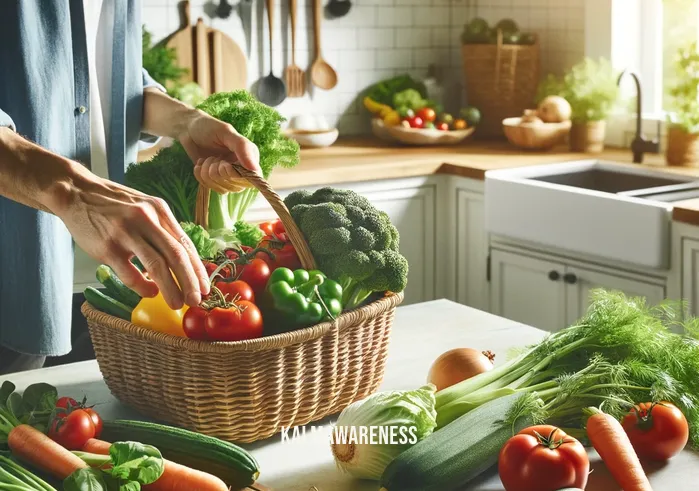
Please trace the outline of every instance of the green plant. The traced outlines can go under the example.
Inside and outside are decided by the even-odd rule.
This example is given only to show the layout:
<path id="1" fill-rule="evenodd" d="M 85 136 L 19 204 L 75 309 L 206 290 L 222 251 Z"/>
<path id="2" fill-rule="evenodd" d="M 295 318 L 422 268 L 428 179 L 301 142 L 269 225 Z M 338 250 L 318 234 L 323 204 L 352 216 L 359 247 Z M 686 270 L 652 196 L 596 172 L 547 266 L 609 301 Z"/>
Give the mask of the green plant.
<path id="1" fill-rule="evenodd" d="M 699 133 L 699 55 L 696 42 L 692 42 L 687 47 L 679 49 L 675 64 L 677 75 L 677 82 L 669 91 L 674 112 L 669 115 L 670 123 L 688 133 Z"/>
<path id="2" fill-rule="evenodd" d="M 567 73 L 560 77 L 550 74 L 540 83 L 537 93 L 537 103 L 547 96 L 552 95 L 558 95 L 563 97 L 570 103 L 572 110 L 571 120 L 575 123 L 584 123 L 605 120 L 615 106 L 619 92 L 617 85 L 617 74 L 608 60 L 601 58 L 597 61 L 587 58 L 571 68 Z"/>

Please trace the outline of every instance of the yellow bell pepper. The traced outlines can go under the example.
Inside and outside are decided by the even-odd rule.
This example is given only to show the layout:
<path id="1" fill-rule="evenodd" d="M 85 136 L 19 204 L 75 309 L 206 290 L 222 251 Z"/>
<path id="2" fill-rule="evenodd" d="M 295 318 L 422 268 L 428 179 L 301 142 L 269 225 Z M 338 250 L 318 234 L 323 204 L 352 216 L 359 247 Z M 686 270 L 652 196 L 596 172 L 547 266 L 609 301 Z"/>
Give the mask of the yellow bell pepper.
<path id="1" fill-rule="evenodd" d="M 189 308 L 187 305 L 178 310 L 172 310 L 169 306 L 160 292 L 154 297 L 143 297 L 134 309 L 131 316 L 131 322 L 136 325 L 143 327 L 152 329 L 156 331 L 182 337 L 186 336 L 182 327 L 182 323 L 184 315 Z"/>
<path id="2" fill-rule="evenodd" d="M 397 111 L 393 110 L 391 112 L 386 115 L 383 119 L 383 121 L 384 125 L 389 126 L 395 126 L 399 124 L 400 124 L 401 118 L 400 114 Z"/>

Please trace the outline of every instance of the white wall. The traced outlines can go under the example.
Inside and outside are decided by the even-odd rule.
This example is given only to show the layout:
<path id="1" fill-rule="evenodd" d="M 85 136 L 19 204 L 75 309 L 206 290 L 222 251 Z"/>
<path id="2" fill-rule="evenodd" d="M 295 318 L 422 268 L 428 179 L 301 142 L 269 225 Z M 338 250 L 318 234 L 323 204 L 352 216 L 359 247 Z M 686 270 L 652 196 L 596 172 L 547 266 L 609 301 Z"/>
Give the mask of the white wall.
<path id="1" fill-rule="evenodd" d="M 300 113 L 323 114 L 332 126 L 337 124 L 343 134 L 356 134 L 368 131 L 368 116 L 356 99 L 357 93 L 376 81 L 402 72 L 424 77 L 429 63 L 435 63 L 444 71 L 446 79 L 445 88 L 449 104 L 459 105 L 462 79 L 460 44 L 459 38 L 465 22 L 477 14 L 492 22 L 508 17 L 517 21 L 522 29 L 537 32 L 541 39 L 543 73 L 550 71 L 559 72 L 579 60 L 584 52 L 584 0 L 352 0 L 353 5 L 349 14 L 341 19 L 323 19 L 322 44 L 324 57 L 338 72 L 339 84 L 331 91 L 316 90 L 300 99 L 288 99 L 277 108 L 287 117 Z M 252 56 L 248 63 L 249 86 L 269 72 L 269 57 L 266 14 L 262 9 L 264 0 L 255 0 L 253 19 Z M 157 41 L 179 28 L 178 0 L 144 0 L 143 20 Z M 245 50 L 245 37 L 235 8 L 229 19 L 212 18 L 208 15 L 220 1 L 191 0 L 192 23 L 200 16 L 212 26 L 222 30 L 232 38 Z M 285 65 L 289 62 L 290 34 L 286 0 L 276 0 L 274 63 L 275 74 L 281 76 Z M 297 29 L 297 64 L 305 69 L 309 68 L 313 55 L 311 0 L 299 0 L 299 19 Z"/>

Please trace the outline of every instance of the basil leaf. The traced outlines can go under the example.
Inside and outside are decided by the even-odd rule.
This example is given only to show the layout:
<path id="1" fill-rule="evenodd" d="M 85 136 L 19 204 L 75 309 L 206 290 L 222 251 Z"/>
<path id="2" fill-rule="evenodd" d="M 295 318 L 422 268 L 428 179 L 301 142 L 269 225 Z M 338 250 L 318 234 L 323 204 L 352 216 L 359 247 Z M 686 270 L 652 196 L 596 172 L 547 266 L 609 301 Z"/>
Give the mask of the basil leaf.
<path id="1" fill-rule="evenodd" d="M 15 391 L 16 387 L 14 384 L 9 381 L 4 381 L 0 387 L 0 406 L 5 406 L 10 395 Z"/>
<path id="2" fill-rule="evenodd" d="M 63 481 L 63 491 L 109 491 L 101 470 L 92 468 L 86 468 L 84 469 L 80 469 L 74 472 Z"/>
<path id="3" fill-rule="evenodd" d="M 139 491 L 142 489 L 140 484 L 138 482 L 134 481 L 127 481 L 129 482 L 124 482 L 120 483 L 118 487 L 118 491 Z"/>
<path id="4" fill-rule="evenodd" d="M 25 405 L 22 398 L 18 392 L 14 392 L 9 395 L 6 404 L 7 408 L 14 417 L 21 421 L 27 413 Z"/>
<path id="5" fill-rule="evenodd" d="M 56 388 L 49 384 L 45 383 L 36 383 L 27 387 L 23 393 L 23 400 L 29 411 L 50 411 L 54 409 L 58 399 L 58 393 Z"/>
<path id="6" fill-rule="evenodd" d="M 136 481 L 142 484 L 151 484 L 161 477 L 164 469 L 164 461 L 159 450 L 155 447 L 135 442 L 116 442 L 110 446 L 110 456 L 114 467 L 109 472 L 114 477 L 128 481 Z"/>

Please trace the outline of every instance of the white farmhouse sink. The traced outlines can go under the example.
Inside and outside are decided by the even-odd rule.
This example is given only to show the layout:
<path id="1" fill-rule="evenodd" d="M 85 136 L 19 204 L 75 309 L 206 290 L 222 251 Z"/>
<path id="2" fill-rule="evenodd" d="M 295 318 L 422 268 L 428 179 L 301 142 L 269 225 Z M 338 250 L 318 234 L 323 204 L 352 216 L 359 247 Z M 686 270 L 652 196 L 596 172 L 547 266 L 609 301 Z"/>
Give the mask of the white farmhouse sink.
<path id="1" fill-rule="evenodd" d="M 584 160 L 531 167 L 485 172 L 485 204 L 486 228 L 492 234 L 531 242 L 560 249 L 643 266 L 662 269 L 669 267 L 672 202 L 699 196 L 699 182 L 690 177 L 677 176 L 641 167 L 631 167 L 595 160 Z"/>

